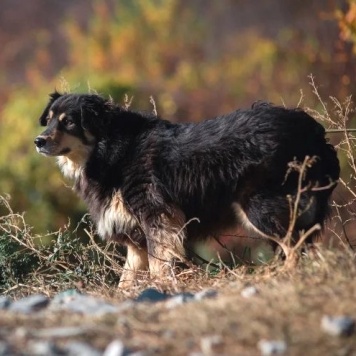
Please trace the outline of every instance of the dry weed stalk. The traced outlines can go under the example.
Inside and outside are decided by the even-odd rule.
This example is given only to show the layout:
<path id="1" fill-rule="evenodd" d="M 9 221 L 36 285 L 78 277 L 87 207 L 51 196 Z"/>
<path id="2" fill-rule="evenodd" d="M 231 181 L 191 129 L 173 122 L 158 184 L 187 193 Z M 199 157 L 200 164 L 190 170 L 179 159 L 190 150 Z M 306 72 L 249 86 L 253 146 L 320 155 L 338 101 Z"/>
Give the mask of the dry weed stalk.
<path id="1" fill-rule="evenodd" d="M 123 269 L 116 260 L 120 255 L 112 242 L 100 247 L 95 241 L 92 233 L 88 233 L 90 240 L 86 244 L 78 234 L 78 227 L 71 232 L 69 224 L 63 229 L 43 236 L 33 235 L 30 227 L 26 222 L 23 214 L 18 214 L 13 212 L 9 203 L 9 199 L 0 196 L 0 203 L 9 212 L 0 217 L 0 292 L 7 294 L 16 292 L 24 294 L 36 287 L 49 296 L 56 290 L 75 287 L 82 285 L 95 289 L 98 285 L 109 290 L 111 284 L 117 284 L 118 276 Z"/>
<path id="2" fill-rule="evenodd" d="M 287 197 L 290 208 L 290 214 L 289 225 L 285 236 L 282 240 L 278 237 L 269 236 L 269 239 L 275 242 L 282 250 L 285 256 L 285 261 L 284 266 L 286 269 L 293 268 L 297 265 L 300 255 L 300 248 L 308 238 L 321 229 L 320 224 L 316 224 L 306 231 L 301 232 L 297 242 L 294 241 L 293 233 L 295 230 L 297 219 L 304 211 L 300 210 L 300 200 L 303 193 L 307 191 L 326 189 L 330 188 L 330 184 L 336 184 L 332 181 L 328 186 L 322 187 L 314 187 L 309 184 L 304 185 L 305 178 L 307 171 L 316 161 L 318 157 L 312 157 L 306 156 L 303 162 L 294 161 L 290 162 L 286 177 L 293 171 L 298 171 L 298 180 L 297 191 L 295 197 L 288 195 Z M 308 205 L 305 210 L 309 208 Z"/>
<path id="3" fill-rule="evenodd" d="M 334 138 L 339 141 L 335 146 L 338 151 L 342 167 L 342 176 L 339 180 L 342 189 L 340 189 L 342 197 L 338 199 L 340 202 L 333 201 L 333 205 L 336 214 L 333 218 L 337 225 L 333 228 L 329 228 L 330 233 L 334 236 L 345 246 L 354 250 L 356 235 L 349 236 L 346 226 L 351 226 L 356 224 L 356 213 L 355 209 L 356 193 L 356 159 L 355 155 L 356 149 L 356 137 L 355 135 L 356 129 L 348 126 L 356 124 L 354 120 L 355 109 L 351 94 L 342 103 L 336 98 L 332 96 L 328 97 L 333 106 L 332 111 L 327 108 L 327 101 L 323 100 L 319 92 L 313 76 L 311 74 L 309 77 L 313 93 L 317 98 L 322 108 L 322 113 L 308 108 L 306 109 L 311 115 L 325 124 L 327 133 L 338 135 Z"/>
<path id="4" fill-rule="evenodd" d="M 123 106 L 124 110 L 128 111 L 132 104 L 134 97 L 134 96 L 129 97 L 127 93 L 124 96 L 124 104 Z"/>
<path id="5" fill-rule="evenodd" d="M 153 96 L 150 96 L 150 103 L 151 103 L 153 107 L 152 112 L 153 115 L 157 117 L 158 115 L 156 104 L 156 103 Z"/>
<path id="6" fill-rule="evenodd" d="M 35 254 L 41 259 L 43 259 L 43 257 L 36 247 L 36 246 L 32 237 L 30 227 L 26 223 L 24 219 L 24 215 L 20 214 L 14 213 L 9 203 L 10 198 L 6 197 L 0 196 L 0 204 L 3 205 L 8 212 L 8 214 L 0 217 L 0 234 L 4 234 L 10 237 L 14 240 L 21 246 L 31 251 Z"/>

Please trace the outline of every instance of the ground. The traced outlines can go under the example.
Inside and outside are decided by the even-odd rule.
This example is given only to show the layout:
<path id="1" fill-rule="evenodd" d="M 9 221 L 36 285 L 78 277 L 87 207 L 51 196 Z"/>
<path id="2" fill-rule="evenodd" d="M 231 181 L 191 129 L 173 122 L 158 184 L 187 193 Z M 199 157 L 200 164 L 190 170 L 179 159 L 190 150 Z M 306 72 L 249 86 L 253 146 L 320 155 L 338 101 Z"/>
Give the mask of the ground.
<path id="1" fill-rule="evenodd" d="M 242 267 L 214 275 L 189 270 L 177 276 L 176 280 L 164 284 L 147 280 L 132 290 L 122 292 L 114 289 L 88 290 L 90 294 L 106 299 L 115 304 L 134 298 L 147 287 L 153 287 L 167 293 L 194 292 L 208 288 L 218 291 L 217 297 L 182 304 L 172 308 L 167 307 L 167 302 L 140 303 L 124 308 L 120 312 L 95 317 L 76 313 L 45 311 L 26 315 L 3 312 L 0 321 L 0 339 L 11 342 L 20 351 L 26 350 L 28 343 L 40 339 L 48 339 L 60 346 L 71 340 L 78 340 L 86 342 L 102 352 L 111 341 L 120 339 L 130 351 L 145 351 L 145 355 L 246 355 L 261 355 L 258 344 L 261 339 L 282 340 L 287 344 L 287 355 L 356 355 L 356 335 L 347 336 L 331 336 L 321 328 L 322 317 L 326 315 L 335 316 L 345 315 L 356 319 L 356 285 L 355 281 L 356 273 L 355 257 L 353 252 L 343 248 L 336 250 L 318 248 L 310 255 L 302 257 L 295 266 L 291 267 L 280 261 L 254 269 Z M 75 326 L 81 331 L 72 336 L 54 337 L 43 331 L 60 326 Z M 254 286 L 258 292 L 246 298 L 240 293 L 248 286 Z"/>

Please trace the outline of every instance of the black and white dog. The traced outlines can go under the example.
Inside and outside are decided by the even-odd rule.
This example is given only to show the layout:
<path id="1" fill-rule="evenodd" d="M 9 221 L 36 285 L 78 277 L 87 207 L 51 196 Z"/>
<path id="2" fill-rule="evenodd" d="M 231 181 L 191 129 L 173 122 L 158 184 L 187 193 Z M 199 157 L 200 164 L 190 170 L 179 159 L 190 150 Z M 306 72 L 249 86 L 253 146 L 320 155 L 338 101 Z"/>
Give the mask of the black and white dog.
<path id="1" fill-rule="evenodd" d="M 264 103 L 255 103 L 251 109 L 241 110 L 196 124 L 191 123 L 175 124 L 151 115 L 128 110 L 95 94 L 62 94 L 54 92 L 40 119 L 40 123 L 47 128 L 35 140 L 37 151 L 47 156 L 57 156 L 59 165 L 63 173 L 74 180 L 74 188 L 87 204 L 100 236 L 105 239 L 112 238 L 127 246 L 128 250 L 126 262 L 120 282 L 121 287 L 130 285 L 135 279 L 136 271 L 147 269 L 154 275 L 163 276 L 169 271 L 168 265 L 176 258 L 184 258 L 184 243 L 193 239 L 204 239 L 241 224 L 255 235 L 281 237 L 285 236 L 290 222 L 290 199 L 296 196 L 299 173 L 294 171 L 288 173 L 288 163 L 295 160 L 303 162 L 306 156 L 315 157 L 314 163 L 305 173 L 302 193 L 300 197 L 298 214 L 293 234 L 294 239 L 298 239 L 300 231 L 309 229 L 317 223 L 322 225 L 328 214 L 328 200 L 339 177 L 339 162 L 334 148 L 326 141 L 324 128 L 305 112 L 298 109 L 288 109 Z"/>

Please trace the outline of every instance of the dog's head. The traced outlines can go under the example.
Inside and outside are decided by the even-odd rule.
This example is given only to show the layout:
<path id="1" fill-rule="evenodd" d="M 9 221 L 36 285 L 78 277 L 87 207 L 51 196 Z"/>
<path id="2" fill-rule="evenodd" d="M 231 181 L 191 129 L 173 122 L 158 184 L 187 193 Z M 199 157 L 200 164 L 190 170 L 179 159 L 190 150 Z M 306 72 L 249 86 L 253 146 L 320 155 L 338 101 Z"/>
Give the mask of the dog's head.
<path id="1" fill-rule="evenodd" d="M 65 156 L 78 163 L 86 160 L 96 142 L 105 118 L 109 102 L 97 95 L 87 94 L 61 94 L 56 92 L 50 95 L 50 100 L 40 118 L 40 125 L 47 127 L 34 141 L 38 152 L 47 156 Z"/>

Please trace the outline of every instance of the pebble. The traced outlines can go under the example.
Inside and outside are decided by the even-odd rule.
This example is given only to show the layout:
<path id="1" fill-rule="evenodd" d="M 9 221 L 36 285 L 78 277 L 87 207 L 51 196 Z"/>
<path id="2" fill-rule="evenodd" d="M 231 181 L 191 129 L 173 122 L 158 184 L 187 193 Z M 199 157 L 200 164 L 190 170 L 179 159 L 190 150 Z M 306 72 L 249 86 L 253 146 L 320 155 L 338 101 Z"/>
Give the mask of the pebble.
<path id="1" fill-rule="evenodd" d="M 11 347 L 4 341 L 0 341 L 0 355 L 9 355 L 13 354 Z"/>
<path id="2" fill-rule="evenodd" d="M 0 310 L 2 310 L 6 309 L 10 306 L 11 302 L 12 302 L 10 298 L 6 296 L 0 296 Z"/>
<path id="3" fill-rule="evenodd" d="M 69 326 L 68 327 L 64 326 L 65 327 L 51 327 L 43 329 L 35 330 L 32 331 L 31 334 L 37 337 L 52 338 L 63 338 L 67 337 L 80 336 L 88 332 L 88 328 L 83 327 Z"/>
<path id="4" fill-rule="evenodd" d="M 73 341 L 66 344 L 63 351 L 66 356 L 100 356 L 103 354 L 85 342 Z"/>
<path id="5" fill-rule="evenodd" d="M 163 293 L 153 288 L 149 288 L 140 293 L 142 294 L 140 294 L 135 300 L 137 302 L 158 302 L 166 300 L 170 298 L 171 298 L 171 296 Z"/>
<path id="6" fill-rule="evenodd" d="M 114 340 L 107 346 L 103 354 L 103 356 L 125 356 L 129 354 L 129 352 L 125 347 L 122 341 L 120 340 Z"/>
<path id="7" fill-rule="evenodd" d="M 335 317 L 324 315 L 322 318 L 321 322 L 321 326 L 322 330 L 331 335 L 338 336 L 347 336 L 351 335 L 354 331 L 355 327 L 355 320 L 349 317 L 345 316 L 335 316 Z"/>
<path id="8" fill-rule="evenodd" d="M 103 300 L 91 296 L 79 294 L 65 295 L 54 299 L 50 306 L 51 310 L 66 310 L 78 313 L 94 315 L 98 316 L 110 313 L 114 313 L 118 311 L 118 307 Z"/>
<path id="9" fill-rule="evenodd" d="M 32 341 L 27 345 L 28 353 L 34 355 L 63 355 L 63 350 L 62 350 L 56 345 L 53 342 L 49 341 Z"/>
<path id="10" fill-rule="evenodd" d="M 117 305 L 117 312 L 119 313 L 129 309 L 132 309 L 136 304 L 136 302 L 132 300 L 127 300 Z"/>
<path id="11" fill-rule="evenodd" d="M 277 355 L 281 355 L 285 353 L 287 350 L 287 345 L 285 341 L 281 340 L 260 340 L 258 344 L 258 346 L 263 356 Z"/>
<path id="12" fill-rule="evenodd" d="M 214 348 L 217 346 L 221 345 L 223 341 L 222 337 L 219 335 L 214 335 L 210 336 L 207 336 L 202 338 L 200 342 L 200 344 L 203 355 L 213 355 L 214 353 Z"/>
<path id="13" fill-rule="evenodd" d="M 142 292 L 135 300 L 135 302 L 159 302 L 166 301 L 166 306 L 169 308 L 173 308 L 177 306 L 188 302 L 195 301 L 199 301 L 204 299 L 216 297 L 217 293 L 215 290 L 204 290 L 195 294 L 189 293 L 181 293 L 174 295 L 169 295 L 161 292 L 153 288 L 148 288 Z"/>
<path id="14" fill-rule="evenodd" d="M 79 295 L 82 295 L 78 290 L 74 289 L 69 289 L 59 293 L 55 296 L 54 297 L 52 301 L 52 304 L 63 304 L 69 301 Z"/>
<path id="15" fill-rule="evenodd" d="M 9 305 L 8 310 L 15 312 L 18 312 L 26 314 L 30 314 L 30 313 L 38 311 L 47 307 L 50 302 L 50 300 L 47 296 L 41 295 L 33 295 L 21 299 L 14 302 Z"/>
<path id="16" fill-rule="evenodd" d="M 197 301 L 200 301 L 205 299 L 209 299 L 217 297 L 218 293 L 216 290 L 210 289 L 206 289 L 199 292 L 194 295 L 194 299 Z"/>
<path id="17" fill-rule="evenodd" d="M 250 287 L 245 287 L 240 293 L 243 298 L 250 298 L 257 295 L 258 293 L 258 289 L 254 286 L 248 286 Z"/>
<path id="18" fill-rule="evenodd" d="M 182 293 L 175 295 L 168 299 L 166 303 L 166 307 L 170 309 L 186 303 L 189 302 L 194 301 L 195 299 L 194 295 L 190 293 Z"/>

